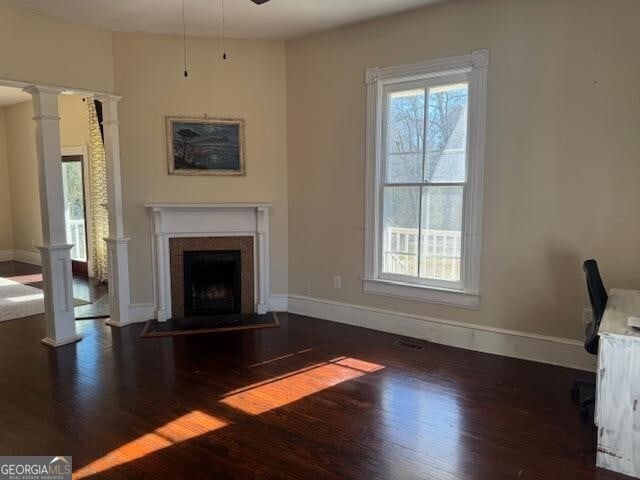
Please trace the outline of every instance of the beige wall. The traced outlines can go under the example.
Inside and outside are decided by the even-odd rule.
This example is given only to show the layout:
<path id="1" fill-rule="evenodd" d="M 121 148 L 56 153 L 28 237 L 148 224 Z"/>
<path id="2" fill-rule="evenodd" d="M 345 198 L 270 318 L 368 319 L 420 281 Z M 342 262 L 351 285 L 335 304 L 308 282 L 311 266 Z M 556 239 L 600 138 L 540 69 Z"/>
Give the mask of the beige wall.
<path id="1" fill-rule="evenodd" d="M 633 96 L 640 79 L 636 27 L 640 4 L 634 0 L 455 0 L 433 6 L 287 42 L 230 41 L 231 62 L 221 62 L 219 41 L 190 39 L 190 78 L 182 78 L 180 38 L 134 34 L 113 34 L 20 9 L 0 5 L 0 43 L 14 48 L 0 49 L 0 77 L 118 92 L 125 97 L 120 106 L 125 227 L 130 240 L 132 301 L 151 302 L 152 290 L 149 222 L 142 203 L 153 201 L 187 202 L 268 201 L 274 203 L 272 225 L 273 293 L 302 294 L 307 283 L 315 297 L 502 328 L 575 338 L 581 337 L 580 316 L 585 297 L 580 262 L 591 255 L 599 260 L 608 286 L 640 287 L 638 239 L 640 228 L 629 213 L 638 203 L 640 103 Z M 462 54 L 484 46 L 491 50 L 489 90 L 481 307 L 478 312 L 361 294 L 363 234 L 365 90 L 363 76 L 366 66 L 398 64 Z M 247 176 L 243 178 L 178 177 L 166 175 L 164 115 L 203 115 L 244 118 L 247 123 Z M 34 143 L 24 130 L 14 133 L 21 144 L 14 156 L 7 147 L 12 190 L 37 201 L 35 166 L 23 159 L 35 158 Z M 26 249 L 39 239 L 21 229 L 13 234 Z M 5 116 L 31 117 L 23 105 L 6 108 Z M 332 275 L 343 275 L 343 289 L 333 290 Z M 27 216 L 39 233 L 39 217 Z M 15 132 L 6 121 L 7 137 Z"/>
<path id="2" fill-rule="evenodd" d="M 41 215 L 39 197 L 38 175 L 32 102 L 28 101 L 3 108 L 4 112 L 3 116 L 6 133 L 7 171 L 11 195 L 10 199 L 12 227 L 13 241 L 12 249 L 33 252 L 37 252 L 36 246 L 42 245 Z M 76 146 L 86 144 L 89 136 L 86 109 L 81 97 L 64 95 L 59 97 L 59 106 L 61 137 L 61 146 Z M 0 129 L 0 144 L 2 139 Z M 2 169 L 0 157 L 0 171 Z"/>
<path id="3" fill-rule="evenodd" d="M 11 6 L 0 0 L 0 46 L 0 79 L 22 81 L 107 92 L 113 91 L 113 74 L 112 33 L 49 16 L 31 10 Z M 11 205 L 13 225 L 13 248 L 30 251 L 41 242 L 41 229 L 37 177 L 31 101 L 6 108 L 7 149 L 12 200 Z"/>
<path id="4" fill-rule="evenodd" d="M 13 249 L 13 232 L 11 214 L 11 207 L 10 188 L 8 164 L 6 136 L 4 116 L 4 108 L 0 108 L 0 251 Z"/>
<path id="5" fill-rule="evenodd" d="M 58 100 L 60 123 L 61 146 L 76 146 L 87 145 L 89 141 L 89 131 L 87 107 L 81 96 L 73 95 L 61 95 Z"/>
<path id="6" fill-rule="evenodd" d="M 100 91 L 113 91 L 112 48 L 111 33 L 49 16 L 27 9 L 8 6 L 6 2 L 0 1 L 0 51 L 0 78 L 79 88 Z"/>
<path id="7" fill-rule="evenodd" d="M 233 41 L 228 43 L 231 60 L 224 63 L 220 58 L 220 43 L 216 40 L 191 39 L 189 43 L 190 75 L 186 80 L 182 73 L 182 43 L 178 37 L 133 34 L 114 34 L 114 63 L 116 91 L 124 97 L 119 106 L 120 120 L 122 175 L 126 234 L 132 237 L 129 250 L 132 297 L 134 303 L 153 302 L 151 242 L 149 218 L 143 204 L 150 202 L 273 202 L 271 229 L 272 293 L 287 293 L 287 224 L 285 50 L 283 42 L 251 41 Z M 246 125 L 246 177 L 169 176 L 167 172 L 164 117 L 170 115 L 202 116 L 206 113 L 210 117 L 245 119 Z"/>
<path id="8" fill-rule="evenodd" d="M 39 195 L 38 175 L 32 103 L 29 101 L 5 107 L 5 124 L 7 139 L 7 149 L 11 195 L 11 208 L 13 224 L 13 249 L 18 250 L 37 252 L 36 246 L 42 245 L 42 236 Z"/>
<path id="9" fill-rule="evenodd" d="M 639 202 L 640 102 L 636 96 L 640 78 L 637 20 L 640 16 L 640 3 L 635 0 L 456 0 L 435 6 L 287 42 L 287 72 L 289 200 L 289 292 L 302 295 L 308 283 L 313 297 L 484 325 L 571 338 L 582 337 L 581 315 L 585 297 L 581 261 L 592 256 L 599 260 L 606 285 L 640 289 L 640 225 L 634 213 Z M 489 75 L 481 310 L 473 311 L 362 294 L 360 278 L 363 273 L 365 67 L 401 64 L 461 54 L 486 47 L 492 51 Z M 333 289 L 333 275 L 343 275 L 343 289 Z"/>

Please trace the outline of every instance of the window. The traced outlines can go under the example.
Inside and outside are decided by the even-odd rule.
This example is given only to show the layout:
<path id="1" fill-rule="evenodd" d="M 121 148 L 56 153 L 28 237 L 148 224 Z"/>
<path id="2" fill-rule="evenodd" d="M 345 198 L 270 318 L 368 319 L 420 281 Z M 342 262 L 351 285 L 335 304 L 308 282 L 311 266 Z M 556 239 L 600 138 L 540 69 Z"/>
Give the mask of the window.
<path id="1" fill-rule="evenodd" d="M 479 300 L 479 266 L 486 89 L 488 50 L 479 50 L 465 56 L 399 67 L 371 68 L 367 70 L 368 111 L 367 134 L 367 187 L 365 237 L 365 292 L 468 307 L 477 307 Z"/>

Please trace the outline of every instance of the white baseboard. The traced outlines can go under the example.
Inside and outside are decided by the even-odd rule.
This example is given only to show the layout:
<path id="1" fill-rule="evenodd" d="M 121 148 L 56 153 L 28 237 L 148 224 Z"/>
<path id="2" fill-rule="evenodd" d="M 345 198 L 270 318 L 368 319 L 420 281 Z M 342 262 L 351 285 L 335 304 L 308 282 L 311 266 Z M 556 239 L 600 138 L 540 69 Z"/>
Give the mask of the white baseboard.
<path id="1" fill-rule="evenodd" d="M 137 304 L 129 304 L 129 323 L 138 323 L 147 321 L 155 318 L 154 305 L 151 303 L 141 303 Z"/>
<path id="2" fill-rule="evenodd" d="M 84 338 L 80 335 L 76 335 L 57 341 L 53 339 L 48 337 L 41 340 L 41 343 L 54 348 L 80 341 Z"/>
<path id="3" fill-rule="evenodd" d="M 21 250 L 14 250 L 13 260 L 34 265 L 41 266 L 41 258 L 40 253 L 36 252 L 32 252 Z"/>
<path id="4" fill-rule="evenodd" d="M 274 294 L 269 297 L 268 304 L 268 310 L 274 312 L 286 312 L 288 309 L 288 295 L 284 294 Z"/>
<path id="5" fill-rule="evenodd" d="M 587 353 L 580 341 L 558 337 L 554 337 L 451 321 L 378 309 L 295 295 L 290 295 L 288 303 L 289 312 L 415 338 L 421 339 L 440 344 L 477 351 L 595 372 L 596 366 L 596 357 Z"/>
<path id="6" fill-rule="evenodd" d="M 8 249 L 10 250 L 0 250 L 0 262 L 3 262 L 10 261 L 14 260 L 14 250 Z"/>

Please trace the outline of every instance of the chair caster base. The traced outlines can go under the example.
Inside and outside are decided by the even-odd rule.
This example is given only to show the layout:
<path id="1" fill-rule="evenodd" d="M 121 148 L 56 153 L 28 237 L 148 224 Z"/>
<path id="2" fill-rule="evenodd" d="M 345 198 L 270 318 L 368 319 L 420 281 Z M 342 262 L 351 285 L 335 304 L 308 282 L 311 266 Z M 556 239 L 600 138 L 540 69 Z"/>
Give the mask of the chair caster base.
<path id="1" fill-rule="evenodd" d="M 576 385 L 573 385 L 571 389 L 571 399 L 575 402 L 577 402 L 579 400 L 580 392 L 580 387 Z"/>
<path id="2" fill-rule="evenodd" d="M 588 406 L 584 406 L 579 409 L 579 414 L 581 419 L 586 420 L 589 418 L 590 414 L 590 409 Z"/>

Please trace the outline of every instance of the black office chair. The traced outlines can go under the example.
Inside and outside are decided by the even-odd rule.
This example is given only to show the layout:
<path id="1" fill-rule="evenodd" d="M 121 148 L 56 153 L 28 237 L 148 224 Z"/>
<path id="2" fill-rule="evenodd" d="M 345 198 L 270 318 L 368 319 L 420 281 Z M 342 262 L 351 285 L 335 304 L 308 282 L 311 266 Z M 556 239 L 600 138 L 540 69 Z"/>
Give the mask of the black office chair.
<path id="1" fill-rule="evenodd" d="M 592 259 L 584 261 L 583 267 L 586 277 L 586 282 L 593 314 L 592 320 L 587 326 L 585 330 L 585 350 L 590 353 L 596 355 L 598 354 L 599 339 L 598 332 L 601 321 L 607 304 L 608 296 L 602 281 L 596 261 Z M 592 387 L 595 391 L 595 383 L 579 380 L 574 382 L 571 391 L 572 398 L 576 401 L 580 400 L 580 393 L 581 387 Z M 589 406 L 595 403 L 595 393 L 580 401 L 580 414 L 584 418 L 588 417 L 589 413 Z"/>

